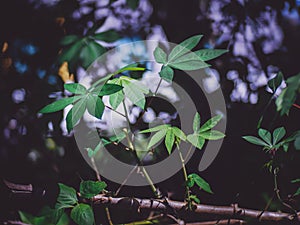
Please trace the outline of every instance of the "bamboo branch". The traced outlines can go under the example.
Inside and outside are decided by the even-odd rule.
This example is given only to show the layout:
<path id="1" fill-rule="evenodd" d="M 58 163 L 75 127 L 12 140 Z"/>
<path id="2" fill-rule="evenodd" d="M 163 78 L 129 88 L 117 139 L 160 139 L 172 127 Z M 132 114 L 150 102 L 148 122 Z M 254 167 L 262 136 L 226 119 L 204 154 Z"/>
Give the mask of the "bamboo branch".
<path id="1" fill-rule="evenodd" d="M 279 212 L 264 211 L 263 214 L 261 211 L 257 210 L 242 208 L 236 204 L 229 206 L 216 206 L 210 205 L 198 204 L 194 206 L 193 212 L 198 213 L 202 215 L 217 216 L 221 218 L 229 218 L 238 220 L 247 218 L 258 219 L 261 221 L 298 221 L 300 220 L 300 212 L 297 212 L 297 216 L 294 214 Z M 168 211 L 171 209 L 177 211 L 181 211 L 186 209 L 186 203 L 177 201 L 169 200 L 165 201 L 158 199 L 145 199 L 135 198 L 136 201 L 139 202 L 139 208 L 142 209 L 154 211 Z M 119 202 L 124 198 L 109 197 L 104 195 L 98 195 L 93 198 L 94 204 L 102 204 L 118 206 Z M 131 206 L 129 202 L 126 206 L 122 204 L 122 207 L 130 208 Z"/>

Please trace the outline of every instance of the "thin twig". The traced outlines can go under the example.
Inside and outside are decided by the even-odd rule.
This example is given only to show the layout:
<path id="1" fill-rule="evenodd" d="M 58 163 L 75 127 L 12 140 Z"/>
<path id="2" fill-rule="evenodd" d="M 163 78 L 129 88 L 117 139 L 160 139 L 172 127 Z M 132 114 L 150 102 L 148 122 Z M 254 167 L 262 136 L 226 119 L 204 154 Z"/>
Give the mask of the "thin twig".
<path id="1" fill-rule="evenodd" d="M 94 170 L 96 174 L 97 180 L 100 181 L 101 181 L 101 177 L 97 167 L 95 163 L 94 157 L 91 157 L 91 162 Z M 112 219 L 108 207 L 105 207 L 105 211 L 106 215 L 109 225 L 113 225 Z M 102 190 L 102 194 L 105 194 L 104 190 L 103 192 Z"/>

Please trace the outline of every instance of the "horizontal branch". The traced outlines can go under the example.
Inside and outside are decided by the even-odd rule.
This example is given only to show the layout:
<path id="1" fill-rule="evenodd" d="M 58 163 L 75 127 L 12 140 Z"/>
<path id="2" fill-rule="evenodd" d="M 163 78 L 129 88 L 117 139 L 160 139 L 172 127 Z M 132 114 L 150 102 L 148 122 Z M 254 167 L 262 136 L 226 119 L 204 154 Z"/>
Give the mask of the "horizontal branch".
<path id="1" fill-rule="evenodd" d="M 262 211 L 238 207 L 238 205 L 236 204 L 229 206 L 218 206 L 199 204 L 195 205 L 193 212 L 203 215 L 217 216 L 221 218 L 242 219 L 250 218 L 257 219 L 261 221 L 296 221 L 300 221 L 300 213 L 294 214 L 279 212 Z M 139 205 L 139 209 L 145 209 L 153 211 L 171 211 L 169 210 L 181 211 L 186 209 L 186 203 L 172 200 L 150 199 L 133 198 Z M 94 204 L 100 204 L 120 206 L 128 208 L 132 207 L 132 201 L 128 201 L 128 205 L 124 204 L 124 198 L 109 197 L 104 195 L 98 195 L 93 198 Z"/>

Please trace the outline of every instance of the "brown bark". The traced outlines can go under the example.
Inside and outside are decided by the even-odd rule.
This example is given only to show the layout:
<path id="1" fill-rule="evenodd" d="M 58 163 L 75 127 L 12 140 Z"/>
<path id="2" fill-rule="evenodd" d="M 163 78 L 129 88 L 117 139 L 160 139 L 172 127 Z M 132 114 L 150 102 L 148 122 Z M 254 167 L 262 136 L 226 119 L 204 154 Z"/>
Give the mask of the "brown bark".
<path id="1" fill-rule="evenodd" d="M 195 205 L 193 212 L 208 216 L 216 216 L 219 218 L 243 219 L 249 218 L 256 219 L 262 221 L 300 221 L 300 213 L 294 214 L 287 213 L 281 212 L 262 211 L 244 208 L 239 207 L 238 205 L 224 206 L 218 206 L 199 204 Z M 173 210 L 178 212 L 186 209 L 186 203 L 177 201 L 170 200 L 150 199 L 145 199 L 135 198 L 133 199 L 139 203 L 139 209 L 142 209 L 154 211 L 161 211 L 161 212 Z M 119 206 L 120 201 L 125 198 L 108 197 L 104 195 L 98 195 L 93 198 L 94 204 L 101 204 Z M 130 208 L 131 206 L 130 200 L 127 206 L 122 203 L 122 207 Z"/>

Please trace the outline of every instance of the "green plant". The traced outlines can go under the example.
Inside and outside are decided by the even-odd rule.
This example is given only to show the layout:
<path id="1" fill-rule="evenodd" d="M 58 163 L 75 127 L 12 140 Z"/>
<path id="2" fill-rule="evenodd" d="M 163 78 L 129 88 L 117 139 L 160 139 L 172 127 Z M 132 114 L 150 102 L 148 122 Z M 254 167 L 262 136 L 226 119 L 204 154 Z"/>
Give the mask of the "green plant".
<path id="1" fill-rule="evenodd" d="M 129 100 L 144 111 L 146 106 L 146 95 L 150 93 L 149 88 L 141 84 L 138 80 L 122 74 L 125 72 L 140 71 L 145 71 L 145 68 L 137 65 L 139 64 L 132 64 L 124 67 L 113 73 L 107 75 L 93 83 L 89 89 L 78 83 L 66 84 L 63 87 L 73 95 L 58 100 L 46 106 L 39 111 L 41 113 L 50 113 L 62 110 L 69 105 L 73 105 L 72 109 L 68 112 L 66 119 L 67 127 L 69 133 L 80 120 L 86 110 L 91 115 L 101 120 L 105 107 L 116 112 L 118 108 L 122 103 L 128 125 L 130 125 L 128 114 L 125 104 L 125 99 Z M 171 154 L 173 147 L 176 146 L 182 163 L 182 168 L 185 180 L 187 209 L 192 210 L 192 202 L 199 203 L 199 198 L 195 195 L 191 194 L 191 189 L 195 184 L 201 189 L 209 193 L 212 193 L 210 186 L 205 180 L 195 173 L 188 174 L 185 165 L 185 160 L 182 155 L 179 144 L 183 141 L 189 143 L 191 147 L 202 149 L 206 140 L 215 140 L 223 138 L 224 134 L 212 128 L 221 120 L 221 116 L 214 116 L 200 127 L 200 114 L 196 113 L 193 124 L 193 133 L 186 135 L 180 128 L 166 124 L 161 125 L 138 132 L 141 134 L 156 132 L 151 138 L 149 142 L 144 148 L 149 151 L 160 141 L 163 139 L 168 153 Z M 184 41 L 172 49 L 169 55 L 159 47 L 155 49 L 154 54 L 155 60 L 159 63 L 163 64 L 159 74 L 161 78 L 155 92 L 149 95 L 155 96 L 158 89 L 161 84 L 162 79 L 172 83 L 174 75 L 174 69 L 185 70 L 196 70 L 210 66 L 205 61 L 211 60 L 228 51 L 226 50 L 220 50 L 204 49 L 190 52 L 199 42 L 203 35 L 196 35 Z M 61 62 L 66 60 L 74 63 L 79 59 L 70 57 L 80 50 L 82 54 L 76 54 L 82 57 L 84 67 L 86 67 L 98 56 L 97 51 L 103 53 L 102 48 L 94 43 L 92 39 L 98 39 L 103 38 L 107 41 L 105 37 L 110 36 L 117 37 L 113 32 L 109 31 L 110 32 L 97 34 L 80 39 L 76 36 L 70 35 L 64 38 L 61 42 L 64 45 L 71 45 L 64 51 L 60 57 Z M 85 203 L 79 203 L 75 190 L 62 184 L 59 184 L 60 190 L 55 210 L 61 214 L 65 208 L 71 208 L 71 218 L 78 224 L 94 224 L 94 219 L 93 212 L 91 206 Z M 111 143 L 120 141 L 125 138 L 128 143 L 129 149 L 136 157 L 138 165 L 141 166 L 144 175 L 156 196 L 161 197 L 146 170 L 142 165 L 141 160 L 137 156 L 136 145 L 133 132 L 124 128 L 117 136 L 109 137 L 101 137 L 101 141 L 94 149 L 87 147 L 88 154 L 94 164 L 96 155 L 102 147 Z M 103 191 L 106 186 L 103 182 L 83 181 L 80 186 L 80 197 L 89 199 Z M 104 105 L 102 98 L 108 95 L 110 106 Z M 84 54 L 84 52 L 93 50 L 95 54 L 88 53 Z M 82 49 L 82 42 L 88 44 Z M 96 172 L 100 181 L 100 176 L 96 169 Z M 84 57 L 89 54 L 89 57 Z"/>

